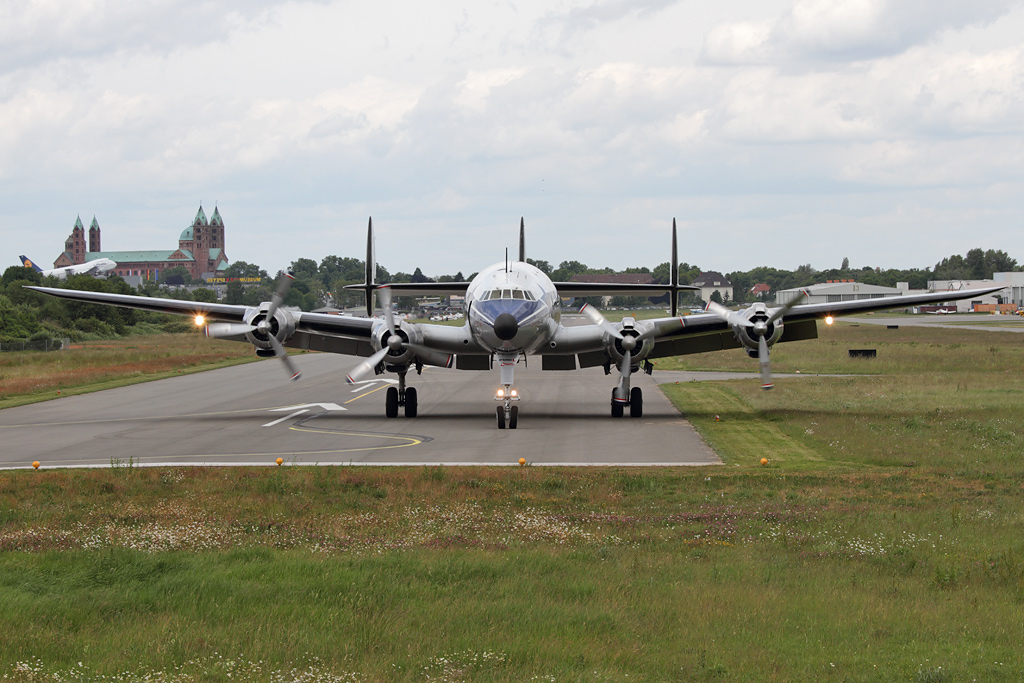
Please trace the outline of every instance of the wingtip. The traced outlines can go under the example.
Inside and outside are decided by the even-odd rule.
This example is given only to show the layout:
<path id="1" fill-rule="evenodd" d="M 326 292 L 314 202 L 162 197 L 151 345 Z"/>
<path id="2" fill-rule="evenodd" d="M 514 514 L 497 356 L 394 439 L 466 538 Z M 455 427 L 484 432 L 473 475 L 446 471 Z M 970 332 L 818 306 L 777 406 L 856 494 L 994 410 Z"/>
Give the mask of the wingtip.
<path id="1" fill-rule="evenodd" d="M 300 379 L 301 379 L 302 373 L 300 372 L 296 372 L 295 374 L 291 376 L 290 380 L 292 381 L 296 381 Z"/>

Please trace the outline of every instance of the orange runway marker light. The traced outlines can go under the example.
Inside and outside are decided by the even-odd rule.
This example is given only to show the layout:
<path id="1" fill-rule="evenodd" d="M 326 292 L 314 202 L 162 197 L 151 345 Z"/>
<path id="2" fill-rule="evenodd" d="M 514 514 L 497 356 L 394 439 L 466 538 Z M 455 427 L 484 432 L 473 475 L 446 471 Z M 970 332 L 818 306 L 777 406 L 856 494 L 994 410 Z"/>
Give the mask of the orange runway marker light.
<path id="1" fill-rule="evenodd" d="M 283 464 L 283 458 L 279 457 L 275 461 L 277 465 L 280 466 Z"/>
<path id="2" fill-rule="evenodd" d="M 766 458 L 762 458 L 760 461 L 760 462 L 762 466 L 766 466 L 768 463 L 768 459 Z"/>
<path id="3" fill-rule="evenodd" d="M 524 466 L 526 462 L 525 458 L 520 458 L 519 461 L 518 460 L 520 466 Z"/>
<path id="4" fill-rule="evenodd" d="M 32 464 L 33 468 L 37 469 L 41 466 L 40 465 L 39 461 L 34 461 Z"/>

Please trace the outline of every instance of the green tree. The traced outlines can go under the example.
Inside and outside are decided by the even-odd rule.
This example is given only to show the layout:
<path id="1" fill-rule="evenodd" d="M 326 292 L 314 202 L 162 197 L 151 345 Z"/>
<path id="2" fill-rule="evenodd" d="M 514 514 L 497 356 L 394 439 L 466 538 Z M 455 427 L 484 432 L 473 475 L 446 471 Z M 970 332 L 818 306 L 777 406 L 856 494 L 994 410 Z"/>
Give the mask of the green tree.
<path id="1" fill-rule="evenodd" d="M 193 300 L 198 302 L 215 303 L 217 302 L 216 291 L 206 288 L 198 288 L 192 292 L 192 296 Z"/>
<path id="2" fill-rule="evenodd" d="M 244 303 L 244 289 L 241 283 L 236 281 L 228 282 L 226 289 L 225 303 L 236 305 L 240 305 Z"/>
<path id="3" fill-rule="evenodd" d="M 300 258 L 292 262 L 290 269 L 296 277 L 310 282 L 318 276 L 318 266 L 314 260 L 306 258 Z"/>
<path id="4" fill-rule="evenodd" d="M 530 264 L 536 267 L 544 273 L 549 276 L 552 274 L 552 266 L 548 261 L 544 260 L 538 260 L 532 259 L 528 257 L 526 260 L 528 264 Z"/>
<path id="5" fill-rule="evenodd" d="M 165 285 L 170 283 L 177 284 L 191 284 L 193 279 L 188 269 L 184 266 L 176 266 L 172 268 L 161 270 L 159 278 L 159 283 Z M 181 283 L 177 282 L 177 278 L 181 278 Z"/>
<path id="6" fill-rule="evenodd" d="M 551 278 L 554 281 L 565 282 L 570 281 L 573 276 L 587 273 L 591 270 L 585 264 L 575 261 L 563 261 L 556 270 L 552 273 Z"/>
<path id="7" fill-rule="evenodd" d="M 224 274 L 226 278 L 260 278 L 265 280 L 269 277 L 266 271 L 261 269 L 257 265 L 248 263 L 244 261 L 235 261 L 225 269 Z"/>

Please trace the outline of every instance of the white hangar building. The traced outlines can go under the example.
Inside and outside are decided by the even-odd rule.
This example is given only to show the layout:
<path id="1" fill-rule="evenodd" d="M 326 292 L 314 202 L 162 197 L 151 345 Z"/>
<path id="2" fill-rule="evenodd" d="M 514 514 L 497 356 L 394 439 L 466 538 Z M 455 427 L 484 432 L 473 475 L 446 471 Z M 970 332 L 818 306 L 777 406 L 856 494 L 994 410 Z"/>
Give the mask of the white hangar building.
<path id="1" fill-rule="evenodd" d="M 803 291 L 807 292 L 807 298 L 799 303 L 806 304 L 831 303 L 854 300 L 871 299 L 898 296 L 909 292 L 906 283 L 899 283 L 903 287 L 895 288 L 860 283 L 853 281 L 830 281 L 805 287 L 782 290 L 776 292 L 776 304 L 781 305 L 788 303 L 795 298 Z"/>

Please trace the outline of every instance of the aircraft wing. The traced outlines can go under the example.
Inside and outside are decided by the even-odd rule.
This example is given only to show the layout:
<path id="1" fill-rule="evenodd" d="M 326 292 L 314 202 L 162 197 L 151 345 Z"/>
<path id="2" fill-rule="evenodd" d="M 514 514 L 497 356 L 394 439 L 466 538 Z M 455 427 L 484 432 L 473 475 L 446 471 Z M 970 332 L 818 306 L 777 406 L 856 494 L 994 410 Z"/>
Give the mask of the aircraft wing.
<path id="1" fill-rule="evenodd" d="M 783 334 L 779 342 L 794 341 L 817 338 L 816 323 L 818 319 L 936 303 L 981 296 L 993 293 L 1005 288 L 1001 286 L 983 289 L 910 295 L 814 304 L 796 305 L 785 314 Z M 710 313 L 703 313 L 676 319 L 661 319 L 637 322 L 663 326 L 653 337 L 656 343 L 649 357 L 654 358 L 736 348 L 741 346 L 730 326 L 718 316 Z M 678 329 L 665 323 L 672 320 L 682 321 Z"/>
<path id="2" fill-rule="evenodd" d="M 374 351 L 369 340 L 375 323 L 373 319 L 295 311 L 290 313 L 295 321 L 295 334 L 283 344 L 288 347 L 364 356 L 372 355 Z M 28 289 L 63 298 L 89 303 L 109 305 L 153 312 L 193 316 L 201 315 L 209 322 L 243 323 L 258 309 L 250 306 L 188 301 L 172 299 L 33 286 L 28 285 Z M 224 338 L 240 341 L 246 340 L 244 334 Z"/>
<path id="3" fill-rule="evenodd" d="M 687 316 L 635 321 L 638 329 L 655 342 L 647 358 L 657 358 L 738 348 L 742 346 L 730 325 L 714 313 L 703 313 Z M 838 316 L 949 301 L 986 295 L 1001 290 L 1004 286 L 976 290 L 934 293 L 816 304 L 796 305 L 785 314 L 783 332 L 780 342 L 817 338 L 816 320 L 832 316 Z M 545 357 L 544 364 L 550 369 L 571 369 L 577 367 L 572 361 L 572 355 L 578 358 L 579 368 L 603 365 L 607 362 L 607 333 L 601 325 L 583 325 L 561 328 L 555 337 L 553 346 L 540 352 Z"/>

